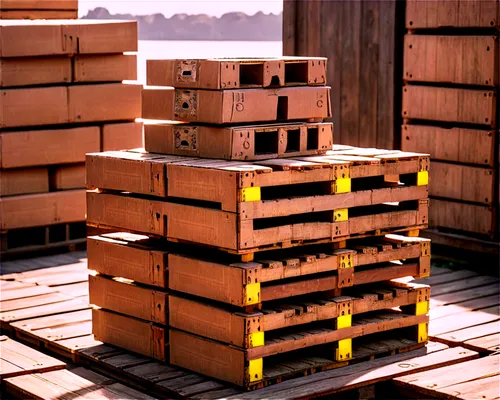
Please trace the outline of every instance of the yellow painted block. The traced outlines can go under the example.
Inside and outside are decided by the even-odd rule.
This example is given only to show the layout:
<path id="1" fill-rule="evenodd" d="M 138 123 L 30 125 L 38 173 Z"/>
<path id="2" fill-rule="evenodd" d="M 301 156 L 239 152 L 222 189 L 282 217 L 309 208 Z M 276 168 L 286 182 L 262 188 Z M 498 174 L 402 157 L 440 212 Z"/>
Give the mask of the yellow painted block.
<path id="1" fill-rule="evenodd" d="M 338 342 L 338 346 L 336 350 L 336 361 L 344 361 L 352 359 L 352 339 L 343 339 Z"/>
<path id="2" fill-rule="evenodd" d="M 422 172 L 418 172 L 417 179 L 417 186 L 424 186 L 429 184 L 429 172 L 427 171 L 420 171 Z"/>
<path id="3" fill-rule="evenodd" d="M 348 220 L 348 209 L 346 208 L 342 209 L 340 209 L 334 210 L 334 218 L 335 222 L 349 221 Z"/>
<path id="4" fill-rule="evenodd" d="M 349 178 L 340 178 L 335 181 L 335 193 L 339 194 L 340 193 L 347 193 L 351 192 L 351 179 Z"/>
<path id="5" fill-rule="evenodd" d="M 428 323 L 421 323 L 419 324 L 418 325 L 418 343 L 422 343 L 427 341 L 428 339 Z"/>
<path id="6" fill-rule="evenodd" d="M 241 201 L 244 202 L 248 202 L 261 201 L 261 188 L 259 187 L 248 187 L 250 188 L 245 188 L 241 189 Z"/>
<path id="7" fill-rule="evenodd" d="M 245 286 L 245 305 L 251 305 L 260 303 L 260 292 L 261 290 L 260 283 L 250 283 Z"/>
<path id="8" fill-rule="evenodd" d="M 416 315 L 424 315 L 428 313 L 430 308 L 429 307 L 429 303 L 428 301 L 424 301 L 422 302 L 418 302 L 416 305 Z"/>
<path id="9" fill-rule="evenodd" d="M 346 315 L 342 316 L 339 316 L 337 319 L 337 329 L 347 328 L 348 327 L 352 326 L 352 315 Z"/>
<path id="10" fill-rule="evenodd" d="M 408 231 L 407 236 L 410 237 L 419 237 L 420 230 L 416 229 L 414 230 L 412 230 Z"/>
<path id="11" fill-rule="evenodd" d="M 259 359 L 251 360 L 249 362 L 248 373 L 249 377 L 248 378 L 249 382 L 255 382 L 263 379 L 263 360 L 264 359 L 260 358 Z"/>
<path id="12" fill-rule="evenodd" d="M 250 348 L 263 346 L 264 344 L 264 332 L 253 332 L 255 333 L 250 333 L 248 336 L 249 346 Z"/>

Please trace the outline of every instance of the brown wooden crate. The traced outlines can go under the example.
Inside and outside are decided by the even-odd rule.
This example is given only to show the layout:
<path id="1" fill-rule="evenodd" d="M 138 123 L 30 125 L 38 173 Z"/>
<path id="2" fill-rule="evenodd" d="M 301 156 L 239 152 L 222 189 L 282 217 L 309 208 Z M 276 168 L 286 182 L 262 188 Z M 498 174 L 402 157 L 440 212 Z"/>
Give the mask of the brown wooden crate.
<path id="1" fill-rule="evenodd" d="M 230 89 L 256 87 L 313 85 L 326 85 L 326 58 L 296 57 L 281 57 L 279 58 L 204 59 L 152 60 L 147 60 L 147 84 L 155 86 L 170 86 L 178 88 L 221 89 Z"/>
<path id="2" fill-rule="evenodd" d="M 129 149 L 139 148 L 143 147 L 143 126 L 142 122 L 127 122 L 129 123 L 105 124 L 102 127 L 102 151 Z"/>
<path id="3" fill-rule="evenodd" d="M 221 128 L 215 127 L 152 122 L 145 124 L 144 137 L 146 151 L 156 153 L 233 160 L 253 160 L 323 154 L 332 147 L 333 137 L 333 127 L 331 123 L 302 123 L 274 125 L 248 126 Z"/>
<path id="4" fill-rule="evenodd" d="M 51 190 L 58 190 L 77 189 L 85 187 L 85 164 L 77 164 L 75 165 L 69 165 L 65 166 L 57 167 L 51 170 L 50 178 L 50 182 Z"/>
<path id="5" fill-rule="evenodd" d="M 164 327 L 158 326 L 133 318 L 114 313 L 101 309 L 92 309 L 92 332 L 97 340 L 113 345 L 124 348 L 128 350 L 164 361 L 166 360 L 165 347 L 168 343 L 168 331 Z"/>
<path id="6" fill-rule="evenodd" d="M 137 30 L 137 21 L 113 21 L 85 20 L 43 21 L 16 20 L 12 21 L 2 20 L 0 24 L 0 56 L 5 57 L 33 56 L 75 54 L 108 54 L 138 51 Z"/>
<path id="7" fill-rule="evenodd" d="M 403 89 L 403 118 L 410 119 L 479 124 L 494 127 L 496 126 L 496 113 L 497 95 L 496 91 L 487 89 L 479 90 L 452 88 L 429 87 L 427 86 L 406 85 Z"/>
<path id="8" fill-rule="evenodd" d="M 485 235 L 494 236 L 497 225 L 495 222 L 495 209 L 487 206 L 476 205 L 452 201 L 431 199 L 431 206 L 429 209 L 429 227 L 445 228 Z"/>
<path id="9" fill-rule="evenodd" d="M 286 120 L 327 118 L 331 116 L 330 97 L 330 87 L 292 87 L 273 89 L 242 89 L 238 91 L 190 90 L 175 89 L 171 88 L 147 87 L 142 91 L 142 118 L 157 120 L 176 120 L 188 122 L 198 122 L 218 124 Z"/>
<path id="10" fill-rule="evenodd" d="M 47 168 L 38 168 L 34 169 L 20 169 L 5 171 L 7 170 L 0 170 L 0 197 L 5 196 L 36 193 L 44 193 L 49 191 L 49 174 Z"/>
<path id="11" fill-rule="evenodd" d="M 422 2 L 418 0 L 408 0 L 406 7 L 406 29 L 432 28 L 447 27 L 465 27 L 486 28 L 499 27 L 500 21 L 500 6 L 496 0 L 472 0 L 466 1 L 456 0 L 444 1 L 432 0 Z"/>
<path id="12" fill-rule="evenodd" d="M 448 129 L 434 126 L 416 125 L 403 125 L 402 130 L 402 151 L 430 153 L 432 158 L 438 160 L 460 162 L 460 163 L 484 165 L 493 167 L 495 164 L 495 139 L 498 135 L 498 131 L 458 128 Z"/>
<path id="13" fill-rule="evenodd" d="M 498 69 L 499 50 L 498 43 L 498 37 L 492 36 L 451 36 L 429 35 L 406 35 L 404 41 L 404 66 L 403 79 L 409 81 L 434 82 L 476 85 L 497 86 L 499 82 Z"/>
<path id="14" fill-rule="evenodd" d="M 0 230 L 6 230 L 29 227 L 49 225 L 59 223 L 76 222 L 85 220 L 85 190 L 70 190 L 60 192 L 19 196 L 14 196 L 6 198 L 0 198 L 0 215 L 2 215 L 0 226 Z"/>
<path id="15" fill-rule="evenodd" d="M 431 177 L 429 185 L 429 194 L 433 196 L 465 201 L 489 204 L 495 203 L 495 189 L 494 185 L 495 179 L 495 170 L 440 162 L 432 162 L 431 167 Z"/>
<path id="16" fill-rule="evenodd" d="M 100 150 L 100 127 L 83 127 L 81 128 L 72 128 L 45 130 L 40 130 L 0 133 L 0 166 L 3 168 L 15 168 L 42 165 L 50 165 L 83 162 L 85 161 L 85 154 L 91 152 L 96 152 Z"/>
<path id="17" fill-rule="evenodd" d="M 95 276 L 89 275 L 89 289 L 90 303 L 101 308 L 147 321 L 158 323 L 164 325 L 168 324 L 168 297 L 166 293 L 155 289 L 139 286 L 130 281 L 116 280 L 104 277 L 100 275 Z"/>

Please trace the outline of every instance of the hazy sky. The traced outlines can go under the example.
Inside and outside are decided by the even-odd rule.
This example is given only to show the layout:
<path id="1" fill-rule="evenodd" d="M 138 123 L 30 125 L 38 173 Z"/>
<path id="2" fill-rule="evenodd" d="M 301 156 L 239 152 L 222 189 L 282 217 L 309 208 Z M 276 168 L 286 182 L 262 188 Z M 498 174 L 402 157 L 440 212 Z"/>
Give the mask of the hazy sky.
<path id="1" fill-rule="evenodd" d="M 206 14 L 214 16 L 219 16 L 227 12 L 240 11 L 252 15 L 259 11 L 267 13 L 272 12 L 276 14 L 283 10 L 283 0 L 108 0 L 104 1 L 90 0 L 79 0 L 79 14 L 83 15 L 87 14 L 88 10 L 98 7 L 105 7 L 112 13 L 129 13 L 139 15 L 158 13 L 163 13 L 167 18 L 177 13 L 198 14 Z"/>

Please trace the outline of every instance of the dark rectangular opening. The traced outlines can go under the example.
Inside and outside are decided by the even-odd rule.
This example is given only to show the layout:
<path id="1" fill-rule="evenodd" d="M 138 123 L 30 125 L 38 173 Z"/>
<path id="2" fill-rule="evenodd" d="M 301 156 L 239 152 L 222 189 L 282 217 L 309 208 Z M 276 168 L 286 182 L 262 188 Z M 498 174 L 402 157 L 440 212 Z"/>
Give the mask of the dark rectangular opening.
<path id="1" fill-rule="evenodd" d="M 286 85 L 299 84 L 308 84 L 308 62 L 295 62 L 293 63 L 285 63 L 285 81 Z"/>
<path id="2" fill-rule="evenodd" d="M 263 69 L 264 65 L 262 63 L 258 64 L 252 64 L 240 63 L 240 86 L 263 86 Z"/>
<path id="3" fill-rule="evenodd" d="M 318 127 L 313 127 L 315 128 L 308 128 L 307 131 L 307 150 L 314 150 L 318 149 L 319 141 L 319 131 Z"/>
<path id="4" fill-rule="evenodd" d="M 288 118 L 288 97 L 286 96 L 279 96 L 278 98 L 277 111 L 277 120 L 287 120 Z"/>
<path id="5" fill-rule="evenodd" d="M 49 227 L 49 243 L 55 243 L 62 242 L 66 241 L 66 224 L 63 224 L 59 225 L 54 225 Z"/>
<path id="6" fill-rule="evenodd" d="M 286 153 L 297 152 L 301 151 L 300 150 L 300 129 L 291 129 L 287 131 L 287 140 Z"/>
<path id="7" fill-rule="evenodd" d="M 69 239 L 72 240 L 84 238 L 87 236 L 86 233 L 86 223 L 82 222 L 84 223 L 74 223 L 70 225 L 70 235 Z"/>
<path id="8" fill-rule="evenodd" d="M 278 154 L 278 129 L 273 131 L 254 131 L 254 143 L 255 155 L 272 154 Z"/>
<path id="9" fill-rule="evenodd" d="M 10 249 L 27 246 L 44 245 L 45 243 L 45 235 L 46 227 L 37 227 L 35 228 L 15 229 L 7 233 L 7 248 Z"/>

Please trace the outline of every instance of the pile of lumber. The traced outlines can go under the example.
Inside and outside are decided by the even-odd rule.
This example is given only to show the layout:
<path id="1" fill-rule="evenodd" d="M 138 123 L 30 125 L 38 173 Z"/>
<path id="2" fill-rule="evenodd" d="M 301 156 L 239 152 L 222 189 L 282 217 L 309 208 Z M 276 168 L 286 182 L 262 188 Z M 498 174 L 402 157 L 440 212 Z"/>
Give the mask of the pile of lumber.
<path id="1" fill-rule="evenodd" d="M 143 118 L 155 120 L 145 122 L 145 149 L 87 154 L 87 224 L 116 232 L 88 237 L 88 267 L 94 271 L 89 281 L 90 301 L 93 305 L 93 332 L 96 339 L 252 390 L 284 379 L 424 346 L 427 341 L 430 286 L 408 282 L 430 274 L 430 240 L 417 237 L 419 230 L 427 227 L 429 155 L 390 150 L 365 149 L 333 145 L 333 125 L 322 121 L 330 116 L 330 90 L 325 81 L 326 58 L 284 58 L 271 59 L 153 60 L 147 64 L 148 86 L 143 91 Z"/>
<path id="2" fill-rule="evenodd" d="M 16 21 L 0 21 L 0 238 L 2 255 L 36 249 L 72 244 L 85 241 L 85 154 L 91 152 L 142 147 L 142 123 L 136 121 L 141 111 L 141 85 L 123 82 L 137 79 L 137 31 L 137 23 L 125 21 Z"/>

